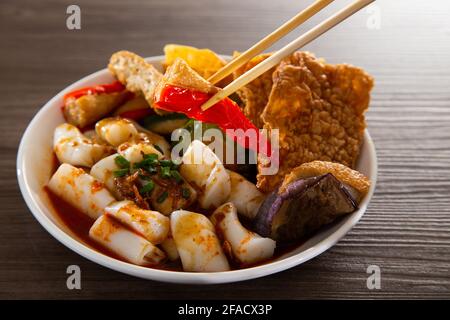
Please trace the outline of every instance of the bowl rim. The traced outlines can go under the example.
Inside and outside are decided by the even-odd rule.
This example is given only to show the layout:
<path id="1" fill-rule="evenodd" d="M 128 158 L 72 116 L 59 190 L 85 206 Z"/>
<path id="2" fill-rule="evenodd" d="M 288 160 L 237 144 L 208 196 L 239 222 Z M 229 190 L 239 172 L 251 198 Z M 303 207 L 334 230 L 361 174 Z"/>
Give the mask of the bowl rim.
<path id="1" fill-rule="evenodd" d="M 31 135 L 35 128 L 51 106 L 66 93 L 78 87 L 82 87 L 84 83 L 109 71 L 105 68 L 86 76 L 66 87 L 44 104 L 35 115 L 27 127 L 21 139 L 18 151 L 16 166 L 18 183 L 23 197 L 28 207 L 35 218 L 54 238 L 73 251 L 91 261 L 113 270 L 140 278 L 172 283 L 197 284 L 208 284 L 229 283 L 253 279 L 283 271 L 306 262 L 324 252 L 336 244 L 360 219 L 365 212 L 374 192 L 378 174 L 378 162 L 375 147 L 367 128 L 364 133 L 364 143 L 368 144 L 368 149 L 371 156 L 370 159 L 371 185 L 368 193 L 359 206 L 359 210 L 351 215 L 343 225 L 330 235 L 319 241 L 316 245 L 289 257 L 252 267 L 229 271 L 208 273 L 204 272 L 184 272 L 157 269 L 139 266 L 112 258 L 89 247 L 83 243 L 75 239 L 58 227 L 58 225 L 47 216 L 37 202 L 33 193 L 29 186 L 24 158 L 26 153 L 26 145 L 32 139 Z M 160 63 L 164 56 L 160 55 L 146 58 L 149 62 Z M 221 56 L 228 59 L 230 56 Z"/>

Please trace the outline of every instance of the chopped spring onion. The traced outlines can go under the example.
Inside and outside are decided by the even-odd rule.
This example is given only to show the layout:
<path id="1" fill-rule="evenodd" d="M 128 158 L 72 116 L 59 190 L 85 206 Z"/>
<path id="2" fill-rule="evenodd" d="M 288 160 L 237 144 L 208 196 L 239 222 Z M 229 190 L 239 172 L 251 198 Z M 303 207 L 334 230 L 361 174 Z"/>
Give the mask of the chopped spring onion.
<path id="1" fill-rule="evenodd" d="M 156 173 L 157 171 L 155 167 L 158 163 L 158 155 L 156 154 L 146 154 L 142 157 L 145 158 L 140 162 L 134 164 L 134 168 L 137 169 L 141 168 L 146 170 L 150 172 L 151 173 Z"/>
<path id="2" fill-rule="evenodd" d="M 175 170 L 171 170 L 170 173 L 172 178 L 178 183 L 182 182 L 182 177 L 179 172 Z"/>
<path id="3" fill-rule="evenodd" d="M 165 191 L 163 193 L 158 196 L 157 201 L 158 203 L 162 203 L 163 202 L 167 199 L 168 195 L 168 193 L 169 192 Z"/>
<path id="4" fill-rule="evenodd" d="M 151 180 L 149 180 L 148 183 L 143 186 L 139 191 L 140 194 L 147 194 L 149 193 L 154 189 L 155 185 L 153 181 Z"/>
<path id="5" fill-rule="evenodd" d="M 158 155 L 154 153 L 150 154 L 144 154 L 143 156 L 144 160 L 142 160 L 148 163 L 157 164 L 158 162 Z"/>
<path id="6" fill-rule="evenodd" d="M 185 199 L 189 199 L 189 198 L 191 194 L 190 190 L 187 188 L 182 188 L 182 197 Z"/>
<path id="7" fill-rule="evenodd" d="M 171 167 L 173 164 L 171 160 L 161 160 L 159 161 L 161 166 L 166 167 Z"/>
<path id="8" fill-rule="evenodd" d="M 122 156 L 120 155 L 118 155 L 118 156 L 114 158 L 116 165 L 123 169 L 126 168 L 130 168 L 130 162 Z"/>
<path id="9" fill-rule="evenodd" d="M 139 178 L 141 178 L 143 180 L 148 180 L 146 181 L 151 180 L 151 177 L 147 175 L 141 174 L 139 174 Z"/>
<path id="10" fill-rule="evenodd" d="M 125 176 L 129 173 L 129 169 L 127 168 L 122 168 L 124 169 L 119 169 L 114 171 L 113 173 L 115 177 L 121 177 Z"/>
<path id="11" fill-rule="evenodd" d="M 171 176 L 171 172 L 169 167 L 161 167 L 161 171 L 160 174 L 162 178 L 170 178 Z"/>

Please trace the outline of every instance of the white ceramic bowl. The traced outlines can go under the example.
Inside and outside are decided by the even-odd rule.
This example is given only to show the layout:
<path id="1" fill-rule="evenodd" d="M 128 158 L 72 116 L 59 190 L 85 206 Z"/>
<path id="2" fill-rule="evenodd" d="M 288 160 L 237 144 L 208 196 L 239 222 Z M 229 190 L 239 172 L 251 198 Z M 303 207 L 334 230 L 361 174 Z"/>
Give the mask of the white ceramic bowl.
<path id="1" fill-rule="evenodd" d="M 20 144 L 17 160 L 17 175 L 22 194 L 28 206 L 35 217 L 44 228 L 59 241 L 69 248 L 92 261 L 117 271 L 142 278 L 167 282 L 197 284 L 208 284 L 234 282 L 256 278 L 282 271 L 300 264 L 313 258 L 331 247 L 355 225 L 364 213 L 373 194 L 377 177 L 377 160 L 374 145 L 369 133 L 365 132 L 362 150 L 357 169 L 363 173 L 371 179 L 372 185 L 368 194 L 360 204 L 359 210 L 347 216 L 338 222 L 322 230 L 296 249 L 269 263 L 255 267 L 227 272 L 203 273 L 180 272 L 160 270 L 142 267 L 117 260 L 97 251 L 81 241 L 56 215 L 43 188 L 51 176 L 52 164 L 52 138 L 55 127 L 64 121 L 60 108 L 63 102 L 63 95 L 68 92 L 81 87 L 110 82 L 114 79 L 106 68 L 88 76 L 69 86 L 46 103 L 33 119 L 25 131 Z M 163 57 L 157 56 L 146 59 L 151 63 L 160 68 Z"/>

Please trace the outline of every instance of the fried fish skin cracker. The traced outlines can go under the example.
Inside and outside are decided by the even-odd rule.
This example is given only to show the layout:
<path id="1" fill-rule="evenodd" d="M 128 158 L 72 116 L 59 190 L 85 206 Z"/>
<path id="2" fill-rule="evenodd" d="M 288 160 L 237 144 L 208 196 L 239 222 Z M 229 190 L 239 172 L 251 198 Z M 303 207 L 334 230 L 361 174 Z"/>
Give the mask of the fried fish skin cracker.
<path id="1" fill-rule="evenodd" d="M 371 183 L 369 179 L 365 175 L 342 164 L 333 162 L 315 160 L 311 162 L 305 163 L 293 169 L 290 173 L 286 175 L 279 190 L 282 192 L 290 183 L 299 179 L 322 175 L 330 173 L 340 181 L 345 184 L 353 188 L 359 192 L 361 197 L 363 197 L 368 193 Z"/>
<path id="2" fill-rule="evenodd" d="M 258 128 L 263 128 L 263 121 L 260 117 L 268 101 L 272 86 L 272 75 L 275 69 L 274 67 L 264 73 L 259 77 L 237 91 L 237 93 L 244 104 L 243 111 L 247 118 Z M 266 53 L 254 57 L 245 64 L 236 70 L 233 74 L 234 79 L 238 78 L 238 77 L 266 59 L 272 54 Z M 235 51 L 233 57 L 237 57 L 239 53 Z"/>
<path id="3" fill-rule="evenodd" d="M 210 49 L 199 49 L 191 46 L 172 44 L 167 44 L 164 48 L 165 57 L 165 61 L 164 65 L 167 67 L 171 65 L 175 62 L 177 58 L 180 58 L 187 62 L 187 64 L 205 79 L 207 79 L 226 64 L 226 61 Z"/>
<path id="4" fill-rule="evenodd" d="M 257 187 L 264 192 L 269 192 L 275 189 L 281 182 L 284 176 L 299 165 L 316 160 L 335 162 L 354 168 L 359 155 L 366 125 L 364 114 L 368 107 L 370 99 L 370 92 L 373 86 L 373 78 L 361 69 L 345 64 L 332 65 L 315 58 L 310 52 L 297 52 L 282 61 L 273 74 L 273 85 L 269 100 L 261 116 L 265 127 L 269 132 L 273 129 L 279 129 L 280 145 L 280 167 L 277 175 L 265 176 L 259 173 L 257 177 Z M 261 173 L 261 164 L 258 169 Z"/>

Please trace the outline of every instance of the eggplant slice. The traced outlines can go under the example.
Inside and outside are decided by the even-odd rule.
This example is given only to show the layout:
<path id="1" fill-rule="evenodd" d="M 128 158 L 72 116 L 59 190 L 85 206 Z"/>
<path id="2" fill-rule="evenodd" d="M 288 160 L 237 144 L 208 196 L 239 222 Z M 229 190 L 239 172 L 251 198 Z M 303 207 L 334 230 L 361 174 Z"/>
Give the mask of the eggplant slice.
<path id="1" fill-rule="evenodd" d="M 357 203 L 347 190 L 344 185 L 331 174 L 329 173 L 324 175 L 303 179 L 297 180 L 288 185 L 280 194 L 277 189 L 268 196 L 259 209 L 254 221 L 256 232 L 264 237 L 270 237 L 280 243 L 289 243 L 299 240 L 308 236 L 323 226 L 332 222 L 337 218 L 346 214 L 353 212 L 357 209 Z"/>

